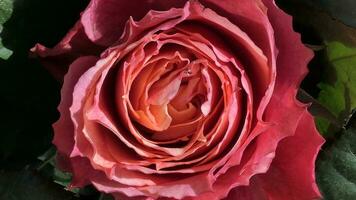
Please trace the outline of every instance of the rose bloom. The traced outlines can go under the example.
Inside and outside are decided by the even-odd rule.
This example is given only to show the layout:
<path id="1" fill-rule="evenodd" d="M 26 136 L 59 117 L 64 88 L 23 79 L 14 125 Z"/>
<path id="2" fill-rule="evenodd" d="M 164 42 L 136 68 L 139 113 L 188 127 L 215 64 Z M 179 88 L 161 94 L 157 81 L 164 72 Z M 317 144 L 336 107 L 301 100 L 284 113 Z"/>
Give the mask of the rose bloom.
<path id="1" fill-rule="evenodd" d="M 75 25 L 60 43 L 53 48 L 46 48 L 38 43 L 32 50 L 55 77 L 63 82 L 59 108 L 60 118 L 54 125 L 54 143 L 58 150 L 57 162 L 60 168 L 74 174 L 70 187 L 82 187 L 92 183 L 99 191 L 111 194 L 117 199 L 156 199 L 213 200 L 217 199 L 242 200 L 306 200 L 317 199 L 321 196 L 316 185 L 314 171 L 316 155 L 324 141 L 315 128 L 312 116 L 307 112 L 307 106 L 296 100 L 296 93 L 302 79 L 307 73 L 307 63 L 312 57 L 312 52 L 301 44 L 300 36 L 292 30 L 292 19 L 277 7 L 273 0 L 206 0 L 194 1 L 172 0 L 92 0 Z"/>

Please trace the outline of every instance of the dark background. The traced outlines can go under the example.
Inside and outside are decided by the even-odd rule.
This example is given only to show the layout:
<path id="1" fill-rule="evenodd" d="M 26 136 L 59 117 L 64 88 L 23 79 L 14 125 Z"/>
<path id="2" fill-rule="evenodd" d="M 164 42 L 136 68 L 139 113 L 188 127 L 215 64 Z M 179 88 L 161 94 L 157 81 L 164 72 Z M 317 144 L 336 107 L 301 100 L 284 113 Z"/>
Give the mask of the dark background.
<path id="1" fill-rule="evenodd" d="M 78 199 L 75 194 L 64 190 L 62 186 L 53 182 L 48 168 L 41 171 L 35 169 L 43 163 L 37 158 L 48 150 L 51 146 L 52 134 L 53 134 L 51 125 L 59 116 L 56 108 L 59 102 L 60 83 L 53 79 L 37 60 L 28 58 L 29 49 L 33 47 L 37 42 L 50 47 L 58 43 L 66 33 L 80 17 L 80 13 L 86 6 L 89 1 L 85 0 L 62 0 L 58 1 L 30 0 L 16 0 L 11 18 L 4 25 L 4 29 L 1 35 L 4 45 L 9 49 L 13 50 L 13 55 L 6 61 L 0 59 L 0 159 L 0 200 L 27 200 L 36 199 L 57 200 Z M 86 195 L 82 195 L 80 199 L 98 199 L 99 194 L 93 191 Z"/>

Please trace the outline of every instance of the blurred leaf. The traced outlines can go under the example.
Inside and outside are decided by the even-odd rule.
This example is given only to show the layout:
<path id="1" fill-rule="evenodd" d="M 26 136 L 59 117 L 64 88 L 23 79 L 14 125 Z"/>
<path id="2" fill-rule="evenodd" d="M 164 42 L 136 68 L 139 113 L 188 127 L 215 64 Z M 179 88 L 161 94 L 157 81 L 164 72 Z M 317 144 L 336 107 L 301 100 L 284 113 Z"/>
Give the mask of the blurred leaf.
<path id="1" fill-rule="evenodd" d="M 332 0 L 318 0 L 314 1 L 308 0 L 276 0 L 279 6 L 285 11 L 293 16 L 293 21 L 295 25 L 295 28 L 297 31 L 302 33 L 302 38 L 304 43 L 315 45 L 322 45 L 326 42 L 338 41 L 348 46 L 356 47 L 356 29 L 355 29 L 344 24 L 337 20 L 333 19 L 331 15 L 326 12 L 311 5 L 314 2 L 323 2 L 332 1 L 339 6 L 347 6 L 347 4 L 343 5 L 340 1 Z M 348 7 L 353 11 L 355 15 L 355 6 Z M 353 17 L 352 21 L 356 22 L 355 17 Z M 356 4 L 355 0 L 349 0 L 355 2 L 351 4 Z M 347 0 L 340 0 L 343 1 L 349 1 Z"/>
<path id="2" fill-rule="evenodd" d="M 322 152 L 317 163 L 317 182 L 325 200 L 347 200 L 356 199 L 356 131 L 355 120 L 353 120 L 354 125 L 347 130 L 343 130 L 341 137 L 335 142 L 327 149 Z"/>
<path id="3" fill-rule="evenodd" d="M 333 113 L 330 112 L 327 108 L 305 91 L 303 89 L 299 89 L 298 92 L 297 97 L 301 102 L 306 103 L 311 103 L 311 104 L 308 109 L 310 113 L 314 116 L 321 117 L 322 119 L 326 119 L 329 122 L 336 126 L 340 125 L 339 124 L 338 120 Z"/>
<path id="4" fill-rule="evenodd" d="M 0 33 L 2 32 L 3 28 L 3 24 L 10 18 L 13 8 L 13 0 L 0 0 Z M 5 60 L 9 58 L 12 54 L 13 52 L 5 47 L 3 45 L 1 37 L 0 38 L 0 58 Z"/>
<path id="5" fill-rule="evenodd" d="M 329 61 L 329 65 L 326 69 L 324 73 L 324 77 L 323 81 L 319 85 L 321 91 L 318 98 L 319 102 L 327 108 L 338 118 L 339 124 L 343 124 L 345 119 L 346 119 L 353 108 L 356 108 L 356 48 L 345 47 L 342 43 L 337 42 L 327 43 L 327 57 Z M 330 134 L 330 130 L 324 128 L 328 127 L 329 121 L 323 121 L 319 120 L 318 123 L 319 128 L 323 131 L 324 134 Z"/>
<path id="6" fill-rule="evenodd" d="M 13 8 L 13 0 L 0 0 L 0 24 L 2 24 L 6 22 L 11 15 Z"/>
<path id="7" fill-rule="evenodd" d="M 72 177 L 73 176 L 69 173 L 63 172 L 60 170 L 56 168 L 54 168 L 53 178 L 55 183 L 56 183 L 65 187 L 66 187 L 70 184 Z M 73 192 L 76 193 L 78 192 L 76 188 Z"/>
<path id="8" fill-rule="evenodd" d="M 302 84 L 302 88 L 314 98 L 319 100 L 321 105 L 331 112 L 334 117 L 326 116 L 317 115 L 316 123 L 320 132 L 326 137 L 333 137 L 333 134 L 340 130 L 347 115 L 355 105 L 356 98 L 355 95 L 355 73 L 356 68 L 354 55 L 356 46 L 356 29 L 348 26 L 335 19 L 327 12 L 313 4 L 322 3 L 328 4 L 329 0 L 318 0 L 314 1 L 304 0 L 276 0 L 279 6 L 293 16 L 294 27 L 296 31 L 300 32 L 304 43 L 307 43 L 309 47 L 326 47 L 324 48 L 318 48 L 313 59 L 309 65 L 309 72 L 310 72 Z M 339 1 L 333 1 L 338 4 L 343 4 Z"/>
<path id="9" fill-rule="evenodd" d="M 106 195 L 108 194 L 101 193 L 101 194 L 98 200 L 114 200 L 114 198 L 110 195 Z"/>
<path id="10" fill-rule="evenodd" d="M 312 0 L 314 1 L 308 0 L 302 0 L 318 8 L 323 9 L 330 13 L 333 17 L 339 20 L 340 20 L 347 25 L 352 26 L 356 28 L 356 1 L 354 0 Z"/>
<path id="11" fill-rule="evenodd" d="M 45 153 L 38 157 L 38 159 L 44 162 L 48 162 L 48 160 L 53 160 L 53 159 L 56 154 L 56 148 L 53 146 L 51 146 Z"/>
<path id="12" fill-rule="evenodd" d="M 19 171 L 0 171 L 0 199 L 13 200 L 73 200 L 78 199 L 69 192 L 63 190 L 60 186 L 45 179 L 40 175 L 36 172 L 29 170 L 25 170 Z"/>
<path id="13" fill-rule="evenodd" d="M 5 60 L 9 58 L 12 54 L 13 52 L 10 50 L 4 47 L 0 38 L 0 58 Z"/>
<path id="14" fill-rule="evenodd" d="M 54 146 L 50 147 L 46 152 L 37 158 L 43 162 L 37 167 L 37 171 L 41 171 L 41 173 L 45 175 L 54 182 L 64 187 L 65 189 L 70 184 L 72 177 L 71 173 L 64 172 L 60 170 L 56 167 L 55 161 L 56 155 L 56 150 Z M 78 193 L 80 189 L 75 188 L 71 190 L 70 191 L 74 193 Z"/>

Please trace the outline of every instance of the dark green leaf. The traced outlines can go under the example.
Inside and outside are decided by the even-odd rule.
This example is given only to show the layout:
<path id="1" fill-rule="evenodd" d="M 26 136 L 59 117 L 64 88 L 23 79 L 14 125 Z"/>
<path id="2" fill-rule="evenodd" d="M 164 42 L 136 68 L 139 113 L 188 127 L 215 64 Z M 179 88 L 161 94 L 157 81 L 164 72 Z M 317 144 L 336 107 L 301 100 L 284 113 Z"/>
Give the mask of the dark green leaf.
<path id="1" fill-rule="evenodd" d="M 73 176 L 69 173 L 63 172 L 60 170 L 56 168 L 55 167 L 53 174 L 53 176 L 54 182 L 62 186 L 66 187 L 70 184 L 72 177 Z M 79 190 L 75 189 L 71 192 L 77 193 L 78 191 Z"/>
<path id="2" fill-rule="evenodd" d="M 46 175 L 48 179 L 49 179 L 65 188 L 67 188 L 69 185 L 72 179 L 72 175 L 70 173 L 64 172 L 60 170 L 56 167 L 55 160 L 56 154 L 56 150 L 54 146 L 53 146 L 49 149 L 45 152 L 45 153 L 38 157 L 38 159 L 42 161 L 42 162 L 36 169 Z M 79 189 L 77 188 L 73 188 L 75 189 L 69 190 L 74 193 L 78 193 Z"/>
<path id="3" fill-rule="evenodd" d="M 56 153 L 56 149 L 53 145 L 52 147 L 48 149 L 45 153 L 38 157 L 38 159 L 44 162 L 48 162 L 48 160 L 52 160 L 55 157 Z"/>
<path id="4" fill-rule="evenodd" d="M 299 89 L 298 92 L 297 96 L 299 100 L 305 103 L 311 103 L 310 107 L 308 108 L 309 112 L 315 116 L 320 117 L 327 120 L 328 122 L 332 123 L 336 126 L 340 125 L 339 124 L 338 120 L 332 112 L 331 112 L 323 105 L 309 94 L 305 91 L 303 89 Z"/>
<path id="5" fill-rule="evenodd" d="M 304 42 L 310 44 L 319 46 L 323 46 L 325 41 L 330 42 L 334 41 L 338 41 L 348 46 L 356 47 L 356 29 L 350 27 L 344 24 L 339 21 L 334 19 L 326 12 L 322 10 L 315 8 L 315 6 L 311 6 L 309 5 L 316 1 L 304 0 L 277 0 L 278 5 L 284 10 L 293 16 L 293 20 L 295 25 L 296 30 L 302 33 L 302 38 Z M 331 0 L 323 0 L 326 1 L 331 1 L 341 5 L 340 1 Z M 355 6 L 349 8 L 355 10 Z M 356 4 L 355 0 L 349 0 L 355 2 L 352 4 Z M 355 17 L 353 17 L 354 22 L 356 22 Z M 322 0 L 316 0 L 321 2 Z"/>
<path id="6" fill-rule="evenodd" d="M 325 200 L 347 200 L 356 199 L 356 131 L 355 126 L 351 126 L 351 128 L 342 132 L 342 134 L 340 138 L 328 148 L 322 152 L 317 163 L 317 179 L 319 187 L 323 194 Z"/>
<path id="7" fill-rule="evenodd" d="M 98 200 L 113 200 L 113 197 L 110 195 L 109 195 L 102 193 L 99 198 Z"/>
<path id="8" fill-rule="evenodd" d="M 29 170 L 24 170 L 20 171 L 0 171 L 0 199 L 9 200 L 73 200 L 77 199 L 70 192 L 63 190 L 63 188 L 56 184 L 45 179 L 40 175 L 36 172 Z"/>
<path id="9" fill-rule="evenodd" d="M 346 24 L 350 26 L 352 26 L 356 28 L 356 1 L 354 0 L 312 0 L 314 1 L 307 0 L 303 0 L 307 3 L 309 3 L 318 8 L 323 9 L 330 13 L 332 16 Z"/>

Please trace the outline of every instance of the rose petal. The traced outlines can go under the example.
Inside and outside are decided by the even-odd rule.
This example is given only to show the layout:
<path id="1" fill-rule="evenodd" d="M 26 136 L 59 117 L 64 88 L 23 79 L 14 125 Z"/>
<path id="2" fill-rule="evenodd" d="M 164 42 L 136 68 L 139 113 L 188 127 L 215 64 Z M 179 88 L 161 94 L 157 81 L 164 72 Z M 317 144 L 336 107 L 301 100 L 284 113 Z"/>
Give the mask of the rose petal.
<path id="1" fill-rule="evenodd" d="M 152 1 L 146 0 L 119 0 L 121 1 L 113 0 L 92 0 L 89 5 L 84 12 L 82 16 L 81 20 L 84 26 L 85 31 L 89 38 L 94 42 L 101 45 L 109 46 L 119 39 L 124 29 L 126 23 L 131 16 L 136 20 L 140 20 L 144 16 L 151 10 L 167 10 L 173 7 L 182 7 L 185 3 L 185 1 L 177 0 L 156 0 Z"/>
<path id="2" fill-rule="evenodd" d="M 276 57 L 278 50 L 276 49 L 274 31 L 266 14 L 267 9 L 260 0 L 250 1 L 242 1 L 228 0 L 222 1 L 206 0 L 202 0 L 203 4 L 211 8 L 219 14 L 227 18 L 245 32 L 259 48 L 261 48 L 264 54 L 268 58 L 268 62 L 270 73 L 266 68 L 252 67 L 246 68 L 247 72 L 254 75 L 250 75 L 259 86 L 260 87 L 254 88 L 254 93 L 258 93 L 255 99 L 261 104 L 255 104 L 256 109 L 259 105 L 257 117 L 260 121 L 262 118 L 263 112 L 271 97 L 276 75 Z M 270 79 L 269 84 L 266 78 Z M 261 73 L 262 70 L 265 73 Z"/>
<path id="3" fill-rule="evenodd" d="M 304 199 L 319 199 L 321 196 L 315 181 L 315 163 L 316 157 L 324 140 L 319 134 L 315 127 L 313 118 L 309 113 L 305 112 L 300 121 L 297 129 L 295 135 L 287 138 L 280 142 L 278 146 L 276 155 L 269 169 L 266 174 L 257 175 L 253 177 L 249 186 L 234 188 L 227 198 L 232 200 L 237 199 L 255 200 L 266 199 L 282 200 L 289 199 L 299 200 Z"/>
<path id="4" fill-rule="evenodd" d="M 300 106 L 298 102 L 294 102 L 294 97 L 301 81 L 307 73 L 307 64 L 312 56 L 312 52 L 304 46 L 302 45 L 299 34 L 295 33 L 292 28 L 292 24 L 291 17 L 287 15 L 273 4 L 271 3 L 267 5 L 270 10 L 275 9 L 269 14 L 274 14 L 278 16 L 270 17 L 277 38 L 281 38 L 275 42 L 277 42 L 277 47 L 280 51 L 277 61 L 277 78 L 275 88 L 273 95 L 275 99 L 274 104 L 272 101 L 272 105 L 268 105 L 265 115 L 265 120 L 276 124 L 278 120 L 270 116 L 274 116 L 278 117 L 280 109 L 284 110 L 288 110 L 293 114 L 297 114 L 289 110 L 299 106 Z M 291 109 L 286 108 L 282 109 L 280 106 L 282 102 L 277 102 L 283 99 L 283 104 Z M 291 128 L 295 122 L 294 121 L 281 123 L 282 124 L 289 123 Z M 230 162 L 234 163 L 234 162 L 238 163 L 237 157 L 235 155 L 235 160 Z M 300 119 L 296 116 L 295 118 L 290 118 L 296 120 Z M 289 136 L 287 134 L 281 137 Z M 292 104 L 289 105 L 288 101 Z M 292 57 L 289 55 L 295 55 Z M 278 109 L 274 108 L 278 107 Z"/>
<path id="5" fill-rule="evenodd" d="M 76 60 L 70 65 L 68 73 L 64 76 L 64 83 L 61 90 L 61 101 L 58 107 L 58 109 L 61 115 L 58 121 L 52 125 L 55 133 L 53 140 L 53 143 L 56 145 L 58 152 L 66 156 L 69 156 L 73 149 L 74 143 L 74 127 L 72 122 L 70 116 L 69 108 L 71 104 L 73 99 L 72 94 L 74 90 L 74 87 L 77 82 L 82 74 L 88 69 L 95 64 L 98 58 L 94 56 L 89 56 L 85 57 L 81 57 Z"/>

